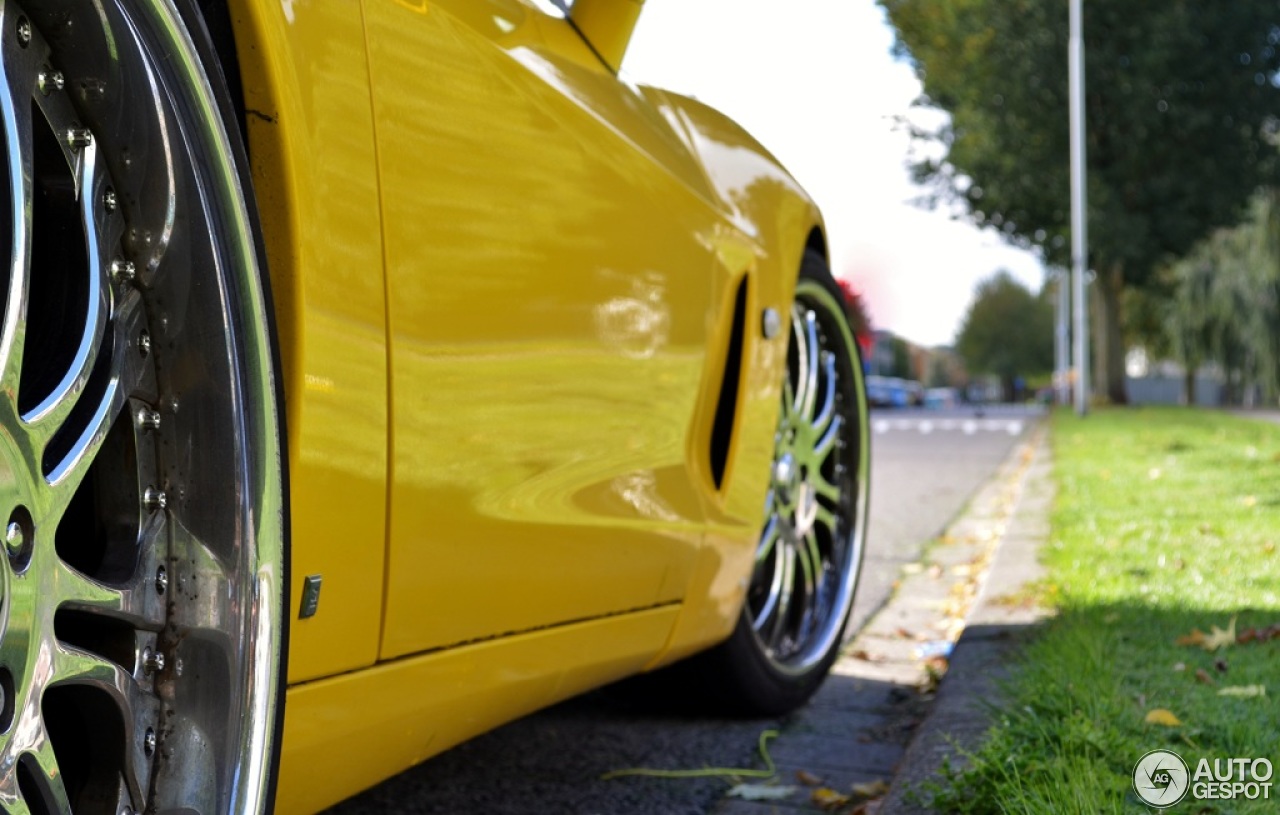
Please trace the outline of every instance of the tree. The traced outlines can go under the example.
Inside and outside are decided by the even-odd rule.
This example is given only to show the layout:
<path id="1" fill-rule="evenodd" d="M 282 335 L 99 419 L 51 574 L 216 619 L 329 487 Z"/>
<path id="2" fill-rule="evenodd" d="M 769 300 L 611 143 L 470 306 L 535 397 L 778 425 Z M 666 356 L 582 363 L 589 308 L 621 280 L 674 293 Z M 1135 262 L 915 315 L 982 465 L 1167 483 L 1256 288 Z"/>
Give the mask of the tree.
<path id="1" fill-rule="evenodd" d="M 1166 272 L 1172 294 L 1164 303 L 1163 313 L 1167 344 L 1186 371 L 1185 394 L 1188 404 L 1195 403 L 1194 372 L 1203 362 L 1216 361 L 1228 375 L 1228 388 L 1237 398 L 1255 385 L 1268 398 L 1280 391 L 1280 193 L 1270 189 L 1255 196 L 1248 221 L 1234 228 L 1221 229 L 1197 245 L 1188 256 L 1171 265 Z"/>
<path id="2" fill-rule="evenodd" d="M 1090 266 L 1097 271 L 1102 304 L 1095 349 L 1104 359 L 1102 384 L 1112 401 L 1125 402 L 1123 293 L 1128 287 L 1151 287 L 1156 272 L 1216 228 L 1237 224 L 1253 191 L 1280 178 L 1276 112 L 1280 110 L 1280 6 L 1273 0 L 1194 2 L 1187 0 L 1089 0 L 1085 3 L 1086 103 Z M 946 157 L 916 163 L 917 178 L 932 182 L 938 194 L 960 202 L 972 222 L 994 226 L 1015 244 L 1041 247 L 1049 264 L 1069 266 L 1069 194 L 1067 56 L 1067 3 L 1042 0 L 879 0 L 897 31 L 899 54 L 910 57 L 925 89 L 919 103 L 948 111 L 951 121 L 936 131 L 917 130 L 917 136 L 941 143 Z"/>
<path id="3" fill-rule="evenodd" d="M 1054 308 L 1046 297 L 1037 297 L 1003 270 L 978 284 L 975 296 L 964 317 L 956 339 L 956 349 L 971 373 L 997 375 L 1001 380 L 1007 397 L 1013 398 L 1016 379 L 1044 375 L 1051 371 L 1054 364 L 1053 344 Z"/>

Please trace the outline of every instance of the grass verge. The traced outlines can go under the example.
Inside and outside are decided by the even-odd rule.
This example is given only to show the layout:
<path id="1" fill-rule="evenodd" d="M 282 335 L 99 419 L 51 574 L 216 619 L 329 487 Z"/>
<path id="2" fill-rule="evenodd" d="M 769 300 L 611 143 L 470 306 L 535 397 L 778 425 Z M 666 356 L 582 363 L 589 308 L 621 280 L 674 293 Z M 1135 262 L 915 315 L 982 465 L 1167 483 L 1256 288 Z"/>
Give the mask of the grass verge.
<path id="1" fill-rule="evenodd" d="M 1104 410 L 1082 420 L 1062 412 L 1051 419 L 1058 496 L 1044 558 L 1051 572 L 1044 591 L 1056 599 L 1058 614 L 1026 648 L 994 716 L 995 723 L 964 769 L 944 768 L 941 780 L 926 791 L 938 811 L 968 813 L 1110 813 L 1154 811 L 1133 792 L 1132 775 L 1137 760 L 1151 750 L 1168 749 L 1180 754 L 1195 775 L 1199 759 L 1267 758 L 1277 769 L 1270 798 L 1195 799 L 1194 777 L 1189 795 L 1167 812 L 1208 813 L 1275 812 L 1280 804 L 1280 638 L 1230 643 L 1212 651 L 1186 641 L 1235 623 L 1237 635 L 1280 622 L 1280 426 L 1192 409 Z M 1150 723 L 1152 710 L 1169 712 L 1178 724 Z"/>

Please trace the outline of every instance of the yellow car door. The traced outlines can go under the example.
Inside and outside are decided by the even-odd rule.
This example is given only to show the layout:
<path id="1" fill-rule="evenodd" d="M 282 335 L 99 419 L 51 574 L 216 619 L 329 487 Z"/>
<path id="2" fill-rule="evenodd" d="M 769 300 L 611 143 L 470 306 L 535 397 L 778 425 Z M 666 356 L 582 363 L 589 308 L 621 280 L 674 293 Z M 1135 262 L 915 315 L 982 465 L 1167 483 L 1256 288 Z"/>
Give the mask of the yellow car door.
<path id="1" fill-rule="evenodd" d="M 723 355 L 707 354 L 708 339 L 719 335 L 742 270 L 729 268 L 714 250 L 723 230 L 705 192 L 706 183 L 675 130 L 605 69 L 567 23 L 518 0 L 364 0 L 387 272 L 390 364 L 390 525 L 382 659 L 528 630 L 679 602 L 692 572 L 714 483 L 705 463 Z"/>

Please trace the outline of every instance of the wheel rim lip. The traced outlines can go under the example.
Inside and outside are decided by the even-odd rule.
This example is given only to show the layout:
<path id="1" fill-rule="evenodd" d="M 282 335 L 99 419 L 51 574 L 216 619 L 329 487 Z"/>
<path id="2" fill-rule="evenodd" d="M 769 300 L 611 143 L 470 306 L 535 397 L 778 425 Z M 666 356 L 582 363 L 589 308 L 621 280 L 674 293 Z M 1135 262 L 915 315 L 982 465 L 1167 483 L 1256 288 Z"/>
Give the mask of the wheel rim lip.
<path id="1" fill-rule="evenodd" d="M 258 252 L 248 205 L 216 98 L 192 41 L 169 0 L 115 0 L 110 12 L 127 27 L 128 57 L 142 59 L 167 94 L 160 117 L 173 116 L 174 138 L 182 139 L 182 158 L 191 162 L 185 195 L 192 197 L 191 212 L 211 229 L 206 240 L 217 271 L 212 273 L 231 333 L 226 339 L 235 361 L 228 365 L 227 421 L 235 429 L 237 494 L 234 587 L 230 625 L 223 631 L 231 642 L 225 653 L 247 700 L 248 712 L 230 703 L 225 713 L 226 741 L 220 744 L 217 761 L 233 790 L 225 801 L 227 812 L 261 812 L 269 805 L 283 682 L 285 532 L 282 433 L 277 406 L 266 292 L 260 283 Z M 54 564 L 33 577 L 25 591 L 37 595 L 34 615 L 17 634 L 27 638 L 31 654 L 61 648 L 52 619 L 65 600 L 56 590 L 61 560 L 54 552 L 51 531 L 47 547 L 35 554 Z M 6 441 L 0 469 L 23 473 L 12 496 L 16 503 L 43 517 L 48 486 L 56 485 L 60 464 L 46 476 L 37 440 Z M 13 738 L 26 722 L 41 717 L 41 696 L 56 683 L 38 678 L 40 660 L 30 657 L 13 677 L 19 707 L 3 740 L 5 762 L 0 775 L 9 775 L 30 751 Z M 34 409 L 21 413 L 14 395 L 11 423 L 15 429 L 42 420 L 66 385 L 66 378 Z M 4 568 L 2 627 L 9 636 L 14 582 L 27 579 Z M 5 92 L 5 129 L 10 146 L 22 121 L 10 103 L 31 104 L 17 94 Z M 149 729 L 130 721 L 134 709 L 127 700 L 119 706 L 127 739 Z M 14 258 L 31 258 L 25 231 L 15 228 Z M 8 309 L 25 308 L 25 285 L 11 285 Z M 158 757 L 141 792 L 151 800 L 160 761 Z M 81 204 L 93 211 L 97 187 L 81 189 Z M 0 19 L 12 19 L 23 12 L 11 3 L 0 3 Z M 6 360 L 14 346 L 14 332 L 6 330 L 1 349 Z M 11 147 L 8 160 L 22 166 L 23 159 Z M 21 196 L 23 189 L 15 179 L 8 194 Z M 90 252 L 91 270 L 105 262 Z M 126 740 L 121 750 L 141 749 L 134 741 Z M 133 407 L 127 399 L 122 403 L 126 419 Z M 14 204 L 14 219 L 22 219 L 21 206 Z M 32 592 L 36 577 L 45 589 Z M 113 353 L 126 355 L 132 348 L 117 348 Z M 111 297 L 115 287 L 108 280 L 106 290 Z M 149 56 L 164 52 L 163 62 Z M 6 435 L 20 435 L 6 425 Z M 18 322 L 6 319 L 6 329 Z"/>
<path id="2" fill-rule="evenodd" d="M 209 203 L 218 205 L 209 217 L 218 219 L 238 237 L 227 260 L 233 269 L 226 276 L 236 286 L 232 294 L 247 318 L 242 328 L 241 408 L 249 432 L 259 439 L 255 457 L 246 463 L 246 475 L 252 487 L 245 510 L 252 562 L 245 564 L 245 632 L 253 646 L 244 651 L 246 687 L 252 695 L 245 724 L 233 749 L 239 763 L 231 777 L 241 779 L 229 811 L 248 813 L 267 811 L 270 801 L 274 759 L 278 752 L 278 725 L 283 704 L 285 607 L 285 515 L 282 417 L 278 412 L 270 324 L 271 320 L 246 193 L 233 159 L 236 154 L 215 94 L 200 61 L 199 53 L 174 5 L 167 0 L 143 3 L 144 21 L 164 40 L 173 46 L 170 62 L 202 127 L 186 135 L 204 152 L 206 177 L 219 194 Z"/>
<path id="3" fill-rule="evenodd" d="M 835 297 L 817 282 L 801 278 L 797 285 L 796 304 L 808 301 L 811 310 L 822 309 L 828 316 L 824 328 L 837 330 L 835 340 L 841 343 L 851 362 L 851 383 L 856 403 L 845 411 L 851 426 L 846 428 L 843 435 L 847 438 L 856 433 L 857 452 L 850 478 L 854 487 L 854 494 L 848 497 L 852 518 L 840 516 L 843 531 L 832 543 L 844 552 L 844 562 L 835 584 L 835 593 L 822 611 L 823 616 L 803 645 L 793 653 L 780 658 L 752 618 L 752 610 L 749 606 L 743 610 L 753 637 L 773 669 L 785 675 L 798 676 L 806 674 L 825 659 L 840 638 L 851 607 L 862 564 L 869 498 L 869 418 L 865 395 L 865 384 L 856 342 L 845 320 L 829 316 L 843 314 L 843 307 Z M 782 453 L 791 451 L 786 443 L 780 442 L 775 451 L 775 464 Z M 758 566 L 752 577 L 753 583 L 762 576 Z M 793 331 L 789 336 L 789 342 L 795 338 Z M 769 495 L 775 494 L 771 483 Z"/>

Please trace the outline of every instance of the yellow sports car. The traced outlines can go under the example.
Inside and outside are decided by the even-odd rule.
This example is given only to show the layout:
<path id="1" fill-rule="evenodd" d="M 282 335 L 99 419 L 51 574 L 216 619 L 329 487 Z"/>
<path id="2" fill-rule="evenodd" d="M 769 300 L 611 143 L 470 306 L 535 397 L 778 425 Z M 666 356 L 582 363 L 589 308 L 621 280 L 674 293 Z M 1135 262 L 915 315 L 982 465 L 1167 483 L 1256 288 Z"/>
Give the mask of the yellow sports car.
<path id="1" fill-rule="evenodd" d="M 863 375 L 814 204 L 775 160 L 733 123 L 693 100 L 620 80 L 617 73 L 641 0 L 580 0 L 563 12 L 525 0 L 1 0 L 0 101 L 5 153 L 2 234 L 10 249 L 0 334 L 0 490 L 8 517 L 0 584 L 0 807 L 10 813 L 239 813 L 315 811 L 497 724 L 606 682 L 662 667 L 725 709 L 775 713 L 800 705 L 820 683 L 837 651 L 862 562 L 869 464 Z"/>

